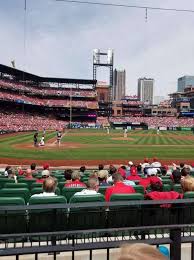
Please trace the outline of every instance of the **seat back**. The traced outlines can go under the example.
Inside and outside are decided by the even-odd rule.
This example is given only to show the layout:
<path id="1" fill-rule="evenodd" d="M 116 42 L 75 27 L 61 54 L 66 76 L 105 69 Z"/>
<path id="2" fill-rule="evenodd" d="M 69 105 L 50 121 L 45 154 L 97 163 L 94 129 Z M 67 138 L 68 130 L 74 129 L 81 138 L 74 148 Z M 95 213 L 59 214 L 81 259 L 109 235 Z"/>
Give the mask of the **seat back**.
<path id="1" fill-rule="evenodd" d="M 36 181 L 36 179 L 19 179 L 18 182 L 21 183 L 26 183 L 27 184 L 29 189 L 31 189 L 32 183 L 35 183 Z"/>
<path id="2" fill-rule="evenodd" d="M 98 206 L 91 207 L 87 207 L 77 208 L 71 208 L 70 204 L 69 221 L 68 226 L 70 230 L 79 229 L 79 230 L 86 229 L 98 229 L 105 228 L 106 224 L 105 208 Z M 89 202 L 93 203 L 98 202 L 104 202 L 105 200 L 103 195 L 101 194 L 97 194 L 93 195 L 84 195 L 78 196 L 74 195 L 70 200 L 70 203 L 79 203 L 79 205 L 83 205 L 84 207 L 84 204 Z"/>
<path id="3" fill-rule="evenodd" d="M 127 206 L 120 205 L 116 206 L 111 206 L 109 207 L 108 216 L 108 226 L 109 228 L 114 227 L 130 227 L 134 226 L 141 225 L 141 207 L 137 205 L 133 205 Z M 139 193 L 135 193 L 131 194 L 113 194 L 110 199 L 110 201 L 121 201 L 140 200 L 144 200 L 144 198 L 143 194 Z"/>
<path id="4" fill-rule="evenodd" d="M 183 193 L 182 187 L 181 184 L 174 184 L 173 186 L 173 190 L 179 193 Z"/>
<path id="5" fill-rule="evenodd" d="M 27 188 L 28 190 L 28 185 L 25 183 L 5 183 L 4 188 Z"/>
<path id="6" fill-rule="evenodd" d="M 23 233 L 27 232 L 27 223 L 26 214 L 25 210 L 18 211 L 14 210 L 8 211 L 2 209 L 3 206 L 14 206 L 25 205 L 25 202 L 23 198 L 17 197 L 0 197 L 0 234 L 8 234 L 19 233 Z"/>
<path id="7" fill-rule="evenodd" d="M 144 187 L 140 185 L 136 185 L 132 187 L 135 189 L 136 193 L 139 193 L 144 194 Z"/>
<path id="8" fill-rule="evenodd" d="M 39 188 L 43 186 L 43 184 L 42 183 L 38 183 L 34 182 L 34 184 L 33 182 L 31 186 L 31 190 L 34 188 L 38 188 L 39 186 Z"/>
<path id="9" fill-rule="evenodd" d="M 59 231 L 66 230 L 67 226 L 67 213 L 66 215 L 67 210 L 63 209 L 41 209 L 41 206 L 40 209 L 33 210 L 29 210 L 29 231 L 32 232 L 44 232 Z M 67 202 L 66 198 L 63 196 L 32 196 L 29 201 L 29 205 L 60 204 L 66 204 Z"/>
<path id="10" fill-rule="evenodd" d="M 43 188 L 41 187 L 35 187 L 37 188 L 33 188 L 31 191 L 31 195 L 43 193 Z M 60 195 L 60 191 L 58 187 L 57 187 L 55 191 L 56 196 L 57 195 Z"/>
<path id="11" fill-rule="evenodd" d="M 0 197 L 19 197 L 24 199 L 25 201 L 25 203 L 27 203 L 30 197 L 30 193 L 28 189 L 26 188 L 19 188 L 15 189 L 11 188 L 2 188 L 0 191 Z"/>
<path id="12" fill-rule="evenodd" d="M 69 202 L 71 197 L 77 192 L 79 192 L 83 190 L 85 188 L 81 187 L 77 187 L 69 188 L 64 187 L 62 190 L 62 193 L 61 194 L 66 197 L 67 201 L 68 202 Z"/>
<path id="13" fill-rule="evenodd" d="M 171 191 L 171 185 L 169 184 L 163 184 L 163 191 Z"/>
<path id="14" fill-rule="evenodd" d="M 4 187 L 5 183 L 15 183 L 15 180 L 13 179 L 9 179 L 4 177 L 2 178 L 1 176 L 0 181 L 0 189 Z"/>
<path id="15" fill-rule="evenodd" d="M 105 195 L 106 189 L 110 186 L 101 186 L 100 185 L 99 190 L 98 192 L 104 195 Z"/>

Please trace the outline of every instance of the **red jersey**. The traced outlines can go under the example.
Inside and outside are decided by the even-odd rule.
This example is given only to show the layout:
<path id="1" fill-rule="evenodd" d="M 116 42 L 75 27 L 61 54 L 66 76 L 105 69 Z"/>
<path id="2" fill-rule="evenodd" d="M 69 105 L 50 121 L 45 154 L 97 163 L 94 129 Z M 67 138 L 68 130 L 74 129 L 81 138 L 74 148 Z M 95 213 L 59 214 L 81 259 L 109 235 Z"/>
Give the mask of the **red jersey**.
<path id="1" fill-rule="evenodd" d="M 38 179 L 37 178 L 36 183 L 43 183 L 45 179 Z"/>
<path id="2" fill-rule="evenodd" d="M 151 183 L 152 182 L 160 182 L 161 184 L 161 180 L 156 176 L 151 176 L 153 177 L 142 178 L 139 183 L 139 185 L 143 186 L 145 190 Z"/>
<path id="3" fill-rule="evenodd" d="M 84 183 L 79 181 L 80 180 L 76 180 L 74 181 L 70 182 L 72 183 L 67 183 L 63 186 L 66 187 L 70 188 L 77 187 L 84 187 L 85 189 L 86 185 Z"/>
<path id="4" fill-rule="evenodd" d="M 135 193 L 135 191 L 133 187 L 125 185 L 123 182 L 117 182 L 114 186 L 107 188 L 105 194 L 105 199 L 106 201 L 110 201 L 111 195 L 114 194 L 128 194 Z"/>
<path id="5" fill-rule="evenodd" d="M 180 194 L 177 192 L 173 191 L 167 192 L 162 192 L 154 191 L 149 193 L 145 196 L 148 198 L 154 200 L 169 200 L 178 199 L 182 197 L 182 194 Z"/>
<path id="6" fill-rule="evenodd" d="M 132 175 L 130 176 L 129 177 L 128 175 L 127 180 L 134 181 L 140 181 L 143 179 L 137 175 L 133 175 L 135 176 Z"/>

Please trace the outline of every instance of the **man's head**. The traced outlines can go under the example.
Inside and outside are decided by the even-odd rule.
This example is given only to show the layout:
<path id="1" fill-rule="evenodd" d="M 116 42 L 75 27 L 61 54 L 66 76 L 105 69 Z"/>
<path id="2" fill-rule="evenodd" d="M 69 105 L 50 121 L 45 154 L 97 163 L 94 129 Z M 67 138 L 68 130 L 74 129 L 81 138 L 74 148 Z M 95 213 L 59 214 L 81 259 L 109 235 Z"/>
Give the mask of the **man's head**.
<path id="1" fill-rule="evenodd" d="M 99 171 L 104 169 L 104 165 L 103 164 L 99 164 L 98 168 L 99 170 Z"/>
<path id="2" fill-rule="evenodd" d="M 109 174 L 112 175 L 117 172 L 117 170 L 115 166 L 111 165 L 110 164 L 109 170 Z"/>
<path id="3" fill-rule="evenodd" d="M 161 167 L 161 170 L 160 168 L 162 176 L 166 176 L 167 172 L 167 171 L 166 167 Z"/>
<path id="4" fill-rule="evenodd" d="M 123 177 L 120 175 L 122 174 L 116 173 L 115 172 L 112 176 L 112 178 L 115 185 L 117 182 L 123 182 Z"/>
<path id="5" fill-rule="evenodd" d="M 133 162 L 131 161 L 128 162 L 129 167 L 131 167 L 133 164 Z"/>
<path id="6" fill-rule="evenodd" d="M 148 158 L 144 158 L 144 163 L 149 163 L 149 159 Z"/>
<path id="7" fill-rule="evenodd" d="M 158 162 L 158 158 L 156 157 L 154 157 L 153 160 L 153 162 Z"/>
<path id="8" fill-rule="evenodd" d="M 173 179 L 175 184 L 179 184 L 181 180 L 182 175 L 181 174 L 180 170 L 176 169 L 178 170 L 174 170 L 172 173 Z"/>
<path id="9" fill-rule="evenodd" d="M 49 177 L 48 178 L 47 177 L 43 183 L 43 191 L 49 193 L 55 192 L 57 184 L 57 180 L 55 178 Z"/>
<path id="10" fill-rule="evenodd" d="M 80 168 L 80 172 L 84 173 L 86 169 L 86 167 L 85 166 L 81 166 Z"/>
<path id="11" fill-rule="evenodd" d="M 185 164 L 186 163 L 181 162 L 180 164 L 180 168 L 183 168 Z"/>
<path id="12" fill-rule="evenodd" d="M 182 181 L 181 179 L 181 183 L 183 191 L 184 192 L 194 191 L 194 178 L 189 176 L 185 177 Z"/>
<path id="13" fill-rule="evenodd" d="M 43 169 L 45 170 L 49 170 L 49 163 L 48 165 L 47 163 L 43 165 Z"/>
<path id="14" fill-rule="evenodd" d="M 43 170 L 42 173 L 42 177 L 45 178 L 49 177 L 50 175 L 50 174 L 49 170 Z"/>
<path id="15" fill-rule="evenodd" d="M 99 183 L 98 179 L 94 178 L 89 178 L 87 184 L 87 188 L 90 190 L 95 190 L 97 193 L 99 189 Z"/>
<path id="16" fill-rule="evenodd" d="M 70 169 L 66 169 L 64 173 L 64 176 L 66 180 L 71 180 L 72 179 L 72 175 L 73 171 Z"/>
<path id="17" fill-rule="evenodd" d="M 190 174 L 190 169 L 188 167 L 184 167 L 181 171 L 181 175 L 184 177 L 191 175 Z"/>
<path id="18" fill-rule="evenodd" d="M 157 169 L 155 168 L 150 168 L 147 170 L 147 174 L 150 178 L 152 176 L 156 176 L 157 174 Z"/>
<path id="19" fill-rule="evenodd" d="M 32 175 L 32 170 L 31 169 L 27 169 L 26 172 L 26 177 L 31 177 Z"/>
<path id="20" fill-rule="evenodd" d="M 150 185 L 152 191 L 157 191 L 161 192 L 163 190 L 162 183 L 160 180 L 151 180 Z"/>
<path id="21" fill-rule="evenodd" d="M 80 172 L 76 171 L 74 171 L 71 176 L 72 181 L 80 180 L 81 177 Z"/>
<path id="22" fill-rule="evenodd" d="M 30 167 L 32 169 L 30 170 L 35 170 L 36 168 L 36 163 L 32 163 Z"/>

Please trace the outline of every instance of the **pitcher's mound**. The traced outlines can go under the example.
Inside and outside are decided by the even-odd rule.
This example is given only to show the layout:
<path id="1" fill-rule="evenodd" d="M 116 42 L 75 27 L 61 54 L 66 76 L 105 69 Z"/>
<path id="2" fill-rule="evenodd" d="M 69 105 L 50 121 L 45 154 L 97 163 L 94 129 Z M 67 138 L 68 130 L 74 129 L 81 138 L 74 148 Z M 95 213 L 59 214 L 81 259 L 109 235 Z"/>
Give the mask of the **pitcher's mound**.
<path id="1" fill-rule="evenodd" d="M 115 138 L 110 138 L 113 140 L 124 141 L 122 140 L 127 141 L 134 141 L 134 139 L 132 138 L 126 137 L 128 138 L 122 137 L 119 137 Z"/>

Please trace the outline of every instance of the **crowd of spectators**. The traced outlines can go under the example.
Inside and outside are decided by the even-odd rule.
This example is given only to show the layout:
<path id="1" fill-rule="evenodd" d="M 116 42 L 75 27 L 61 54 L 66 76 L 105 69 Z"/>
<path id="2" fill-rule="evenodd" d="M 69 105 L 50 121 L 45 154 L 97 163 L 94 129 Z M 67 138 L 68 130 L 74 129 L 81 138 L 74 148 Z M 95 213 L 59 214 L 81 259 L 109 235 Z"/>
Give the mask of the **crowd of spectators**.
<path id="1" fill-rule="evenodd" d="M 80 108 L 97 109 L 98 107 L 98 103 L 96 100 L 90 101 L 85 101 L 71 100 L 73 101 L 62 99 L 50 99 L 34 97 L 30 96 L 30 97 L 23 94 L 19 94 L 13 93 L 4 92 L 0 91 L 0 100 L 13 101 L 13 102 L 29 104 L 41 106 L 54 107 L 68 107 L 72 106 L 73 107 Z"/>
<path id="2" fill-rule="evenodd" d="M 125 122 L 136 124 L 144 123 L 148 125 L 150 127 L 189 127 L 193 127 L 194 125 L 194 118 L 186 118 L 168 117 L 111 117 L 110 120 L 110 122 L 114 123 Z"/>
<path id="3" fill-rule="evenodd" d="M 95 90 L 89 89 L 80 89 L 72 88 L 72 90 L 68 87 L 63 88 L 59 87 L 60 88 L 52 87 L 43 87 L 28 84 L 24 84 L 6 80 L 0 80 L 0 88 L 3 89 L 17 91 L 21 91 L 24 93 L 40 95 L 45 96 L 64 96 L 69 97 L 70 95 L 73 97 L 85 97 L 94 98 L 97 96 L 97 92 Z"/>
<path id="4" fill-rule="evenodd" d="M 67 126 L 68 122 L 51 118 L 45 116 L 31 115 L 27 113 L 12 113 L 0 112 L 0 129 L 2 130 L 9 131 L 13 131 L 17 132 L 22 131 L 36 130 L 49 129 L 51 130 L 62 129 L 66 126 Z"/>

